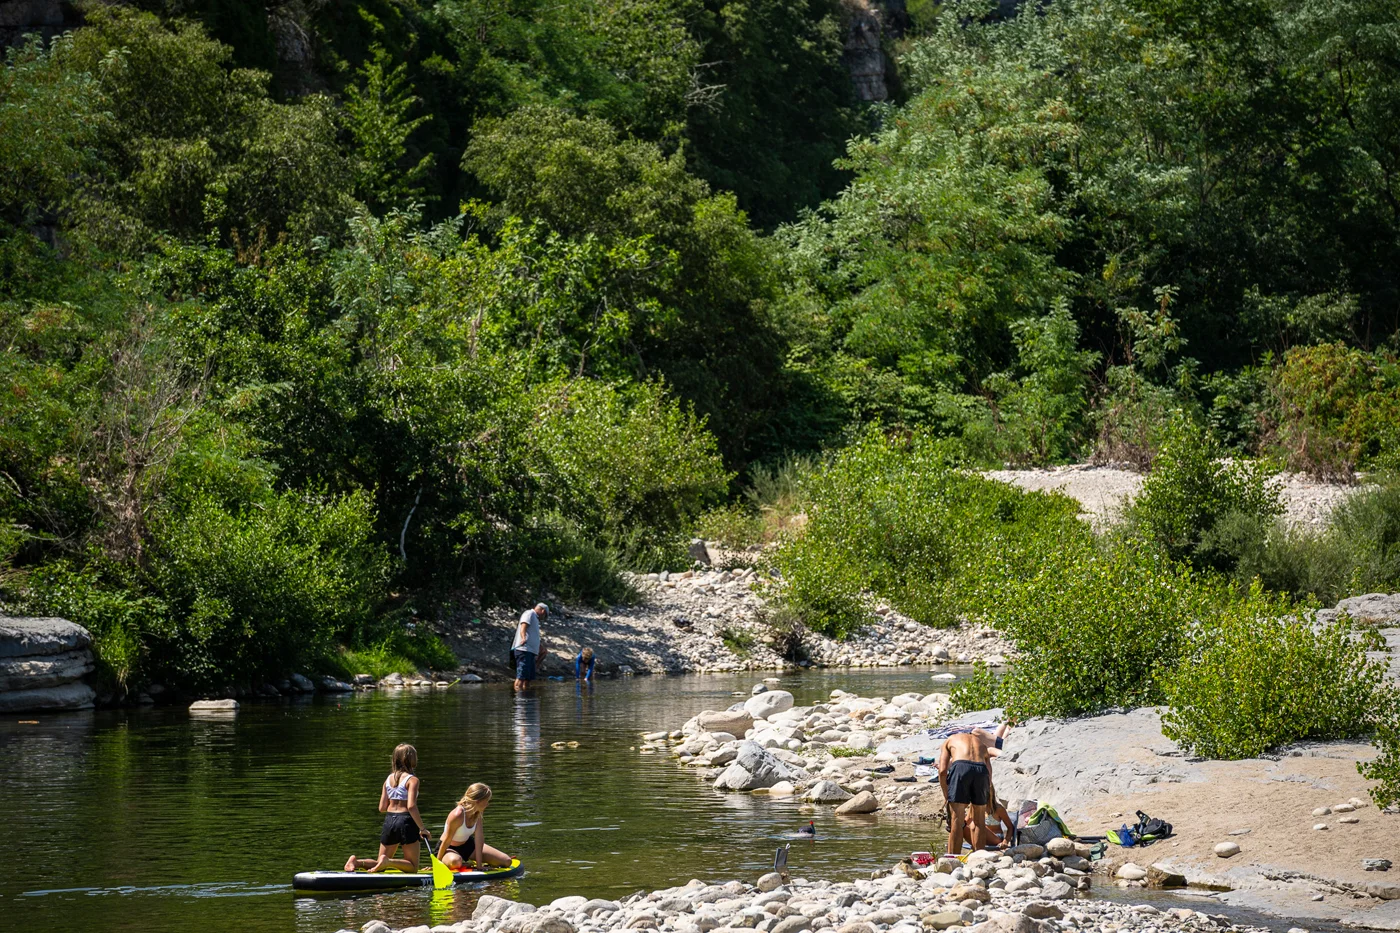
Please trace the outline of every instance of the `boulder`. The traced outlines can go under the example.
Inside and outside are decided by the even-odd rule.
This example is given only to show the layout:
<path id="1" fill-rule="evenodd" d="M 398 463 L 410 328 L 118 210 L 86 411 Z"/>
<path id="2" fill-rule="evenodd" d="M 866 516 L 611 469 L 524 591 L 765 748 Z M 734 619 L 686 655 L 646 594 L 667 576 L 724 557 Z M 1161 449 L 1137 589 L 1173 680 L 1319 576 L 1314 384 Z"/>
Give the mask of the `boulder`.
<path id="1" fill-rule="evenodd" d="M 1061 836 L 1049 840 L 1046 844 L 1045 849 L 1048 854 L 1057 858 L 1063 858 L 1075 855 L 1076 851 L 1073 841 L 1065 837 Z"/>
<path id="2" fill-rule="evenodd" d="M 840 815 L 873 813 L 879 809 L 879 803 L 874 794 L 868 791 L 863 791 L 839 806 L 835 812 Z"/>
<path id="3" fill-rule="evenodd" d="M 1035 920 L 1059 920 L 1063 918 L 1063 912 L 1060 907 L 1054 904 L 1041 901 L 1032 901 L 1024 906 L 1021 912 Z"/>
<path id="4" fill-rule="evenodd" d="M 353 686 L 343 682 L 331 676 L 327 675 L 320 679 L 317 686 L 320 691 L 328 693 L 342 693 L 353 692 Z"/>
<path id="5" fill-rule="evenodd" d="M 782 885 L 783 882 L 780 874 L 776 872 L 770 872 L 761 876 L 758 880 L 756 886 L 760 892 L 770 892 L 775 890 Z"/>
<path id="6" fill-rule="evenodd" d="M 1364 871 L 1388 871 L 1392 866 L 1391 860 L 1384 858 L 1362 858 L 1362 865 Z"/>
<path id="7" fill-rule="evenodd" d="M 706 566 L 712 565 L 713 561 L 712 556 L 706 543 L 704 540 L 697 538 L 691 540 L 688 546 L 688 555 L 691 560 Z"/>
<path id="8" fill-rule="evenodd" d="M 1115 875 L 1118 879 L 1130 881 L 1140 881 L 1145 879 L 1147 875 L 1146 870 L 1132 863 L 1126 863 L 1118 869 Z"/>
<path id="9" fill-rule="evenodd" d="M 1073 888 L 1067 883 L 1060 881 L 1048 881 L 1042 887 L 1040 897 L 1048 901 L 1062 900 L 1071 897 L 1073 893 Z"/>
<path id="10" fill-rule="evenodd" d="M 764 693 L 753 696 L 744 704 L 744 710 L 754 719 L 765 719 L 792 708 L 794 704 L 794 697 L 790 692 L 779 690 L 770 690 Z"/>
<path id="11" fill-rule="evenodd" d="M 760 694 L 768 692 L 770 688 L 765 684 L 759 683 L 754 685 L 751 691 L 751 696 L 756 696 Z"/>
<path id="12" fill-rule="evenodd" d="M 739 743 L 737 756 L 715 782 L 715 788 L 721 790 L 751 791 L 760 788 L 769 788 L 782 781 L 797 783 L 807 778 L 806 773 L 785 764 L 752 740 Z"/>
<path id="13" fill-rule="evenodd" d="M 315 691 L 315 686 L 309 678 L 299 673 L 293 673 L 289 679 L 292 689 L 299 693 L 311 693 Z"/>
<path id="14" fill-rule="evenodd" d="M 842 803 L 851 799 L 853 795 L 833 781 L 824 780 L 819 782 L 810 789 L 806 796 L 809 801 L 816 803 Z"/>
<path id="15" fill-rule="evenodd" d="M 1187 879 L 1183 875 L 1158 863 L 1148 866 L 1146 879 L 1148 887 L 1161 889 L 1182 888 L 1187 887 Z"/>
<path id="16" fill-rule="evenodd" d="M 846 746 L 852 750 L 863 751 L 873 750 L 875 747 L 875 742 L 872 736 L 868 733 L 856 731 L 849 734 L 846 738 Z"/>
<path id="17" fill-rule="evenodd" d="M 742 736 L 753 727 L 754 718 L 747 712 L 741 709 L 737 711 L 730 710 L 720 711 L 708 710 L 701 713 L 696 717 L 696 724 L 701 731 L 713 733 L 728 733 L 735 736 Z"/>
<path id="18" fill-rule="evenodd" d="M 1388 882 L 1368 882 L 1362 889 L 1368 896 L 1386 900 L 1400 900 L 1400 883 Z"/>
<path id="19" fill-rule="evenodd" d="M 1241 849 L 1237 842 L 1227 841 L 1215 845 L 1213 850 L 1215 855 L 1222 858 L 1230 858 L 1239 853 Z"/>
<path id="20" fill-rule="evenodd" d="M 1344 599 L 1335 606 L 1337 610 L 1344 611 L 1359 621 L 1387 624 L 1400 623 L 1400 594 L 1391 594 L 1373 593 Z"/>
<path id="21" fill-rule="evenodd" d="M 1015 846 L 1007 850 L 1006 854 L 1014 857 L 1018 855 L 1025 859 L 1035 861 L 1045 856 L 1045 847 L 1031 843 L 1027 843 Z"/>
<path id="22" fill-rule="evenodd" d="M 47 617 L 22 617 L 0 616 L 0 658 L 60 655 L 91 648 L 91 636 L 85 628 L 66 619 Z"/>
<path id="23" fill-rule="evenodd" d="M 372 674 L 364 673 L 356 673 L 352 679 L 354 685 L 364 687 L 374 686 L 376 681 Z"/>
<path id="24" fill-rule="evenodd" d="M 0 691 L 18 691 L 60 686 L 78 681 L 93 670 L 95 665 L 91 651 L 85 648 L 56 654 L 9 657 L 0 655 Z"/>
<path id="25" fill-rule="evenodd" d="M 71 710 L 92 708 L 96 697 L 95 691 L 87 684 L 79 682 L 28 690 L 19 690 L 0 692 L 0 713 L 55 710 Z"/>
<path id="26" fill-rule="evenodd" d="M 782 919 L 770 929 L 769 933 L 799 933 L 811 929 L 811 919 L 800 914 L 796 914 Z"/>
<path id="27" fill-rule="evenodd" d="M 194 701 L 187 710 L 192 713 L 235 713 L 239 707 L 238 701 L 231 699 L 206 699 Z"/>

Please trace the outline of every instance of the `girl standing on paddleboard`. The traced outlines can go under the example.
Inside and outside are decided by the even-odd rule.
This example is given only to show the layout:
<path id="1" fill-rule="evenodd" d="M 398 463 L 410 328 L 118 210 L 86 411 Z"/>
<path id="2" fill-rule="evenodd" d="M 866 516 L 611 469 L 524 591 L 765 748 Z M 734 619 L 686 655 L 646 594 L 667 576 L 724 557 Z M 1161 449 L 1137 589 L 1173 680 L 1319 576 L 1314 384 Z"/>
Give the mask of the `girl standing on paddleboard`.
<path id="1" fill-rule="evenodd" d="M 419 780 L 415 774 L 417 763 L 416 749 L 410 744 L 400 744 L 393 750 L 392 771 L 381 787 L 379 811 L 387 814 L 383 824 L 378 860 L 358 859 L 352 855 L 345 865 L 345 871 L 365 870 L 369 872 L 381 872 L 390 867 L 408 872 L 418 872 L 421 839 L 432 839 L 418 811 Z M 403 858 L 391 857 L 401 845 Z"/>
<path id="2" fill-rule="evenodd" d="M 474 860 L 479 868 L 494 866 L 511 866 L 511 856 L 484 844 L 483 814 L 490 802 L 492 794 L 491 789 L 483 783 L 472 783 L 460 799 L 458 805 L 448 816 L 439 845 L 437 856 L 449 869 L 460 870 Z"/>

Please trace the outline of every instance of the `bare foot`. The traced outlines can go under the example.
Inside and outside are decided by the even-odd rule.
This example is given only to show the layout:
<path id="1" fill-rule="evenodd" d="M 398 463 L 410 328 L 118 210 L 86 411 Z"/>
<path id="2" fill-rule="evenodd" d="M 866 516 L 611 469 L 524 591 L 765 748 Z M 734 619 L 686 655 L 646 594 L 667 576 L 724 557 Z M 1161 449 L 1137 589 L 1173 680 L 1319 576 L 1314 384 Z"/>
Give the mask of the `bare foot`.
<path id="1" fill-rule="evenodd" d="M 358 867 L 356 857 L 352 855 L 348 859 L 344 867 L 344 871 L 351 872 L 356 871 Z"/>

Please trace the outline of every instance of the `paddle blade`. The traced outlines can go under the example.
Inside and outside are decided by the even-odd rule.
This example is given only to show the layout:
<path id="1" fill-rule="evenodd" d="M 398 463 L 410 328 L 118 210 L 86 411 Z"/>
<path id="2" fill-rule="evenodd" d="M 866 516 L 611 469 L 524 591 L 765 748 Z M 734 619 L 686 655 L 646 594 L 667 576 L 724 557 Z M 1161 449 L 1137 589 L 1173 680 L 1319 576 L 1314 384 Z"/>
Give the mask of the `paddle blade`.
<path id="1" fill-rule="evenodd" d="M 440 889 L 452 887 L 454 883 L 454 873 L 434 854 L 430 853 L 434 889 Z"/>

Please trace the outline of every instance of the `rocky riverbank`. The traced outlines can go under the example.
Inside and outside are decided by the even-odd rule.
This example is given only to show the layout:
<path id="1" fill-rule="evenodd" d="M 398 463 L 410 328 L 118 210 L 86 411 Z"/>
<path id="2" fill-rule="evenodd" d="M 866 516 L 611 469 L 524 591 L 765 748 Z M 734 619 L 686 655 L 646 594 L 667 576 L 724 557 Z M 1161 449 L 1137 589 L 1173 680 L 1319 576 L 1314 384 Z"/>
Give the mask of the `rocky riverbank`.
<path id="1" fill-rule="evenodd" d="M 1139 809 L 1175 824 L 1175 835 L 1145 850 L 1111 849 L 1097 869 L 1114 884 L 1141 887 L 1149 870 L 1181 877 L 1181 882 L 1220 892 L 1223 901 L 1285 916 L 1327 920 L 1361 928 L 1400 929 L 1400 880 L 1389 877 L 1400 813 L 1374 808 L 1354 764 L 1375 755 L 1369 744 L 1348 742 L 1311 743 L 1283 750 L 1271 758 L 1229 762 L 1193 760 L 1162 735 L 1158 710 L 1141 709 L 1063 722 L 1036 719 L 1012 732 L 994 769 L 997 792 L 1015 813 L 1023 799 L 1051 802 L 1077 833 L 1094 836 L 1135 820 Z M 827 703 L 797 708 L 790 694 L 758 684 L 755 695 L 724 710 L 704 710 L 674 732 L 645 734 L 639 753 L 667 752 L 719 791 L 791 796 L 819 807 L 834 806 L 836 815 L 939 821 L 944 809 L 943 795 L 920 762 L 936 758 L 941 742 L 928 729 L 949 724 L 949 699 L 939 692 L 882 698 L 834 692 Z M 1082 852 L 1060 851 L 1065 868 L 1088 872 Z M 961 725 L 997 719 L 1000 711 L 970 713 L 951 723 Z"/>
<path id="2" fill-rule="evenodd" d="M 868 623 L 842 642 L 801 627 L 784 627 L 771 622 L 755 568 L 736 565 L 730 569 L 704 568 L 674 573 L 639 575 L 633 579 L 639 595 L 630 605 L 601 608 L 554 605 L 543 629 L 549 653 L 540 667 L 542 675 L 572 675 L 572 661 L 580 647 L 592 647 L 604 674 L 685 673 L 791 670 L 803 666 L 834 667 L 877 667 L 983 661 L 995 666 L 1006 664 L 1012 646 L 991 628 L 969 625 L 954 629 L 937 629 L 919 624 L 884 605 L 872 605 Z M 442 633 L 469 671 L 495 680 L 507 675 L 507 653 L 520 611 L 501 608 L 444 625 Z"/>
<path id="3" fill-rule="evenodd" d="M 914 933 L 968 927 L 978 933 L 1083 933 L 1263 931 L 1262 927 L 1236 926 L 1224 917 L 1182 907 L 1168 910 L 1089 899 L 1076 893 L 1088 877 L 1053 858 L 1020 853 L 971 857 L 965 867 L 950 859 L 922 871 L 904 862 L 877 878 L 834 882 L 764 876 L 754 885 L 738 881 L 710 883 L 701 880 L 616 901 L 570 896 L 539 906 L 482 895 L 470 920 L 451 925 L 411 927 L 399 933 L 608 933 L 627 930 L 680 933 Z M 365 924 L 360 933 L 391 933 L 388 925 L 376 920 Z"/>

